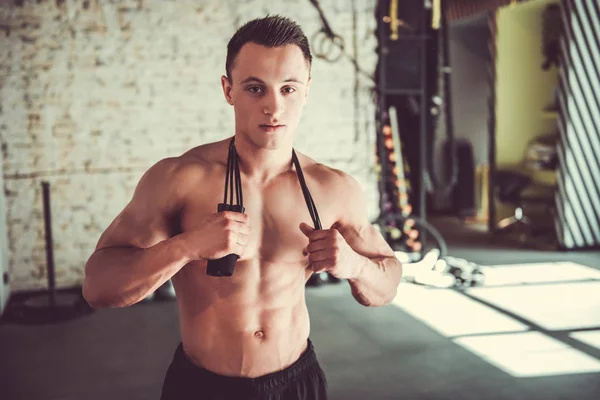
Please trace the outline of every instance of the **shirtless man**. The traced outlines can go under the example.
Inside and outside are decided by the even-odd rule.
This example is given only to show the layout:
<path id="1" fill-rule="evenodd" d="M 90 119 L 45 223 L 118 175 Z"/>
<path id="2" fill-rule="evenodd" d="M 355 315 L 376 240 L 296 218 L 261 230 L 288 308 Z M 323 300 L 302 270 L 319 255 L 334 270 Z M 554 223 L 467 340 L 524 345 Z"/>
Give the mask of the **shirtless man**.
<path id="1" fill-rule="evenodd" d="M 270 16 L 248 22 L 230 39 L 222 86 L 226 101 L 233 106 L 235 114 L 235 146 L 239 158 L 245 213 L 226 212 L 216 213 L 217 204 L 222 202 L 228 152 L 231 138 L 197 147 L 178 157 L 163 159 L 149 169 L 141 179 L 130 202 L 103 233 L 94 253 L 87 262 L 82 294 L 93 308 L 129 306 L 142 300 L 171 278 L 176 292 L 182 342 L 177 349 L 164 381 L 162 399 L 326 399 L 326 381 L 309 338 L 309 317 L 305 300 L 305 284 L 312 273 L 326 271 L 334 276 L 348 281 L 354 298 L 365 307 L 387 305 L 395 296 L 402 272 L 401 266 L 390 247 L 367 219 L 365 201 L 360 185 L 347 174 L 327 167 L 301 154 L 297 154 L 305 180 L 322 220 L 322 230 L 314 229 L 292 158 L 294 134 L 310 88 L 311 56 L 307 39 L 297 24 L 283 17 Z M 206 274 L 207 260 L 220 258 L 232 253 L 240 256 L 231 277 L 215 277 Z"/>

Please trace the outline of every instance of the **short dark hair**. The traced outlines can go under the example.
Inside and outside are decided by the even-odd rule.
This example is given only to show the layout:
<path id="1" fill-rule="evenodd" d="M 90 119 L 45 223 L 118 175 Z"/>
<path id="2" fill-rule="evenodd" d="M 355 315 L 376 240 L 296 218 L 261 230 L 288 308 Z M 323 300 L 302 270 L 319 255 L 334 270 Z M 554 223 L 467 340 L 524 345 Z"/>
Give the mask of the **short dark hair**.
<path id="1" fill-rule="evenodd" d="M 234 61 L 242 47 L 247 43 L 251 42 L 268 47 L 281 47 L 287 45 L 298 45 L 310 66 L 312 63 L 312 57 L 308 40 L 300 26 L 291 19 L 278 15 L 267 15 L 266 17 L 255 19 L 246 23 L 237 30 L 230 40 L 227 47 L 226 68 L 227 75 L 231 80 L 231 71 Z"/>

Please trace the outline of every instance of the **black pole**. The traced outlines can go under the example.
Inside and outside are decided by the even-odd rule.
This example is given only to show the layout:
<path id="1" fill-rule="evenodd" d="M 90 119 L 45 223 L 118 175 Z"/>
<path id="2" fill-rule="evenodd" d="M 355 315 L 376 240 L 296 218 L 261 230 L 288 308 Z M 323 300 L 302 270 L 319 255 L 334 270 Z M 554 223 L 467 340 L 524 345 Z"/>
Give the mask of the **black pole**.
<path id="1" fill-rule="evenodd" d="M 381 169 L 378 183 L 380 212 L 376 222 L 380 225 L 382 234 L 388 243 L 390 243 L 391 237 L 385 228 L 387 221 L 385 207 L 387 195 L 386 194 L 387 190 L 386 186 L 387 182 L 387 158 L 385 153 L 383 129 L 385 123 L 385 119 L 387 103 L 386 99 L 387 83 L 386 69 L 388 48 L 385 37 L 385 29 L 382 21 L 385 14 L 383 10 L 383 2 L 379 0 L 376 10 L 377 25 L 378 47 L 379 56 L 377 73 L 379 74 L 378 84 L 376 87 L 377 94 L 376 117 L 376 145 L 379 162 Z"/>
<path id="2" fill-rule="evenodd" d="M 49 182 L 44 181 L 42 182 L 43 196 L 43 203 L 44 215 L 46 254 L 48 287 L 49 305 L 53 310 L 56 306 L 56 294 L 55 273 L 55 269 L 53 251 L 53 242 L 51 224 L 50 190 L 50 186 Z"/>
<path id="3" fill-rule="evenodd" d="M 428 50 L 432 40 L 431 36 L 430 19 L 432 14 L 423 5 L 423 11 L 421 15 L 422 30 L 421 35 L 420 58 L 420 74 L 421 92 L 420 96 L 419 147 L 419 158 L 417 178 L 418 186 L 415 202 L 417 206 L 416 214 L 421 220 L 426 221 L 427 217 L 426 206 L 427 208 L 426 198 L 427 194 L 426 179 L 430 178 L 427 173 L 428 145 L 433 147 L 433 143 L 428 143 L 428 139 L 430 135 L 431 120 L 429 107 L 430 101 L 430 88 L 428 84 L 428 69 L 429 63 Z M 427 239 L 425 229 L 419 232 L 420 238 L 423 248 L 425 247 Z"/>
<path id="4" fill-rule="evenodd" d="M 68 320 L 91 313 L 93 310 L 85 301 L 80 293 L 75 293 L 69 290 L 65 292 L 57 292 L 55 277 L 55 266 L 53 250 L 54 245 L 52 234 L 50 195 L 50 186 L 49 182 L 44 181 L 41 183 L 43 198 L 43 210 L 45 237 L 47 272 L 47 293 L 39 294 L 31 294 L 18 301 L 12 301 L 8 318 L 14 322 L 28 324 L 41 324 L 54 323 Z"/>

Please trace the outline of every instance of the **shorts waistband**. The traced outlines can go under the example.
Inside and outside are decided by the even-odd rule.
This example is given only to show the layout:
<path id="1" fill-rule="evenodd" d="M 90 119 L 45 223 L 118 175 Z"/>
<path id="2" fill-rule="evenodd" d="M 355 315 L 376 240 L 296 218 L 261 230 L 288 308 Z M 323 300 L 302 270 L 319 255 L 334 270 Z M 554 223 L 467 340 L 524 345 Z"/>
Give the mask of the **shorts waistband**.
<path id="1" fill-rule="evenodd" d="M 175 352 L 173 363 L 177 370 L 182 372 L 191 379 L 206 381 L 217 387 L 228 388 L 226 387 L 246 388 L 249 390 L 262 392 L 273 390 L 290 382 L 295 380 L 308 370 L 314 368 L 318 363 L 314 347 L 310 339 L 307 339 L 307 347 L 298 359 L 292 364 L 284 369 L 254 378 L 244 377 L 237 377 L 221 375 L 196 365 L 188 357 L 185 353 L 181 342 Z"/>

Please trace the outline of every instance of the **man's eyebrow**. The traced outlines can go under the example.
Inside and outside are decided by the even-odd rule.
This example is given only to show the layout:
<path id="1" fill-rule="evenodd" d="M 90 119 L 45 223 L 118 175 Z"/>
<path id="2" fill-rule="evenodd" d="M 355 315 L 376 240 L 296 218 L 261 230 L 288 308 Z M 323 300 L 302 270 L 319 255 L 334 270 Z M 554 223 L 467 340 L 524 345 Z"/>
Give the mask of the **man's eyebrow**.
<path id="1" fill-rule="evenodd" d="M 297 78 L 292 77 L 292 78 L 287 79 L 283 82 L 285 83 L 289 82 L 293 82 L 297 83 L 304 84 L 304 82 Z"/>
<path id="2" fill-rule="evenodd" d="M 264 84 L 265 84 L 265 82 L 258 78 L 253 76 L 251 76 L 241 81 L 242 84 L 254 81 Z"/>
<path id="3" fill-rule="evenodd" d="M 264 81 L 256 77 L 252 76 L 249 77 L 241 81 L 241 84 L 243 84 L 251 82 L 257 82 L 262 84 L 266 84 Z M 303 84 L 305 83 L 303 82 L 297 78 L 292 77 L 285 80 L 284 79 L 284 83 L 293 82 Z"/>

